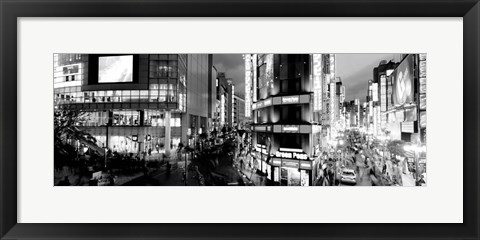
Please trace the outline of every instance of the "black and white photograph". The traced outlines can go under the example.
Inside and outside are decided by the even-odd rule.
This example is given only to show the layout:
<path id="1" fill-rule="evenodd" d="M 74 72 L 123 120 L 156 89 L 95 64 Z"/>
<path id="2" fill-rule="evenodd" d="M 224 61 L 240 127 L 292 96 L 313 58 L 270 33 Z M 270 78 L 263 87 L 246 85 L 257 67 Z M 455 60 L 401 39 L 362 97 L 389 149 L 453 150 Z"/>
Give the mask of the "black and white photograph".
<path id="1" fill-rule="evenodd" d="M 271 53 L 205 54 L 185 54 L 157 53 L 153 54 L 121 53 L 92 54 L 56 53 L 53 57 L 54 119 L 54 186 L 228 186 L 306 186 L 329 187 L 378 186 L 427 186 L 426 53 L 305 53 L 293 54 Z"/>

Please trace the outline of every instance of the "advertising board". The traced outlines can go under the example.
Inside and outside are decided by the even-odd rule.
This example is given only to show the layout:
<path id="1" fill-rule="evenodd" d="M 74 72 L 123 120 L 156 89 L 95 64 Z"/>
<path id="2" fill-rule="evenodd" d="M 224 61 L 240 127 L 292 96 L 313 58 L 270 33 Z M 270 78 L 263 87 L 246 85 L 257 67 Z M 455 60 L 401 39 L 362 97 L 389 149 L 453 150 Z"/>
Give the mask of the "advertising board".
<path id="1" fill-rule="evenodd" d="M 408 55 L 400 64 L 394 71 L 392 74 L 393 80 L 393 101 L 394 105 L 399 106 L 409 103 L 414 102 L 414 66 L 413 55 Z"/>

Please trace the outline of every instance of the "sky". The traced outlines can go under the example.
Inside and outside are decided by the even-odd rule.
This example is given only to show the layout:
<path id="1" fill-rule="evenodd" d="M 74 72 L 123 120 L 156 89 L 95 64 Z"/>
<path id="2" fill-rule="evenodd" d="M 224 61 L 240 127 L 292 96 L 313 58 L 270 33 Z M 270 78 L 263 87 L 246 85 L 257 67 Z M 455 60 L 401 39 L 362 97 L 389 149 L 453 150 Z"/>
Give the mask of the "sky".
<path id="1" fill-rule="evenodd" d="M 226 78 L 232 78 L 235 85 L 235 91 L 244 94 L 245 90 L 245 71 L 244 60 L 241 54 L 213 54 L 213 63 L 216 68 L 218 72 L 225 72 Z"/>
<path id="2" fill-rule="evenodd" d="M 358 98 L 362 102 L 366 101 L 367 90 L 368 86 L 368 80 L 373 79 L 373 69 L 383 60 L 389 61 L 394 59 L 394 56 L 399 54 L 336 54 L 336 71 L 335 73 L 336 77 L 340 77 L 344 86 L 345 86 L 346 96 L 345 100 L 348 101 Z M 399 61 L 398 56 L 395 60 Z"/>
<path id="3" fill-rule="evenodd" d="M 399 54 L 336 54 L 336 76 L 341 78 L 346 90 L 346 101 L 349 101 L 359 97 L 361 102 L 365 101 L 368 80 L 373 78 L 373 68 L 378 66 L 379 62 L 383 60 L 387 61 L 394 59 L 394 56 Z M 214 65 L 219 72 L 225 72 L 227 78 L 232 78 L 235 85 L 235 90 L 244 94 L 245 88 L 245 74 L 244 61 L 241 54 L 214 54 L 213 59 Z M 399 61 L 399 59 L 394 60 Z"/>

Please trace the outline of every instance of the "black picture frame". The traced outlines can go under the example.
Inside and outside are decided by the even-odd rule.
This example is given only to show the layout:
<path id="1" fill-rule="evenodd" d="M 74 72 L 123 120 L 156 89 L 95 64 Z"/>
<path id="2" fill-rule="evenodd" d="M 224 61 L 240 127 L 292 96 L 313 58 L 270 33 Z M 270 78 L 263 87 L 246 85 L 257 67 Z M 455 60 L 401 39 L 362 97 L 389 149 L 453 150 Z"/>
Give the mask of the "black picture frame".
<path id="1" fill-rule="evenodd" d="M 142 1 L 128 0 L 117 1 L 63 0 L 0 0 L 1 27 L 0 136 L 1 205 L 0 210 L 1 221 L 0 228 L 1 239 L 193 239 L 197 238 L 210 239 L 456 239 L 479 239 L 479 195 L 478 132 L 479 54 L 479 28 L 480 6 L 478 0 L 364 0 L 242 0 L 146 0 Z M 463 18 L 463 96 L 464 108 L 463 123 L 464 127 L 463 136 L 463 197 L 464 223 L 460 224 L 93 224 L 29 224 L 17 223 L 17 53 L 17 21 L 18 17 L 459 17 Z"/>

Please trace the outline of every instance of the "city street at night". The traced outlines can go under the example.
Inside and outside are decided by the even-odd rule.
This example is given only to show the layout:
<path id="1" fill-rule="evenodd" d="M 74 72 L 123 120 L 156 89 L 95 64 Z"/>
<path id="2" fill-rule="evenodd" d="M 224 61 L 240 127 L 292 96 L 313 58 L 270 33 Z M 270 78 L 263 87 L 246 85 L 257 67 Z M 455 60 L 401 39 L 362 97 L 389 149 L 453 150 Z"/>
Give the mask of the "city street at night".
<path id="1" fill-rule="evenodd" d="M 426 54 L 353 54 L 314 53 L 310 54 L 54 54 L 54 186 L 162 186 L 193 187 L 216 186 L 276 187 L 299 186 L 332 187 L 404 187 L 427 186 L 426 161 Z"/>

